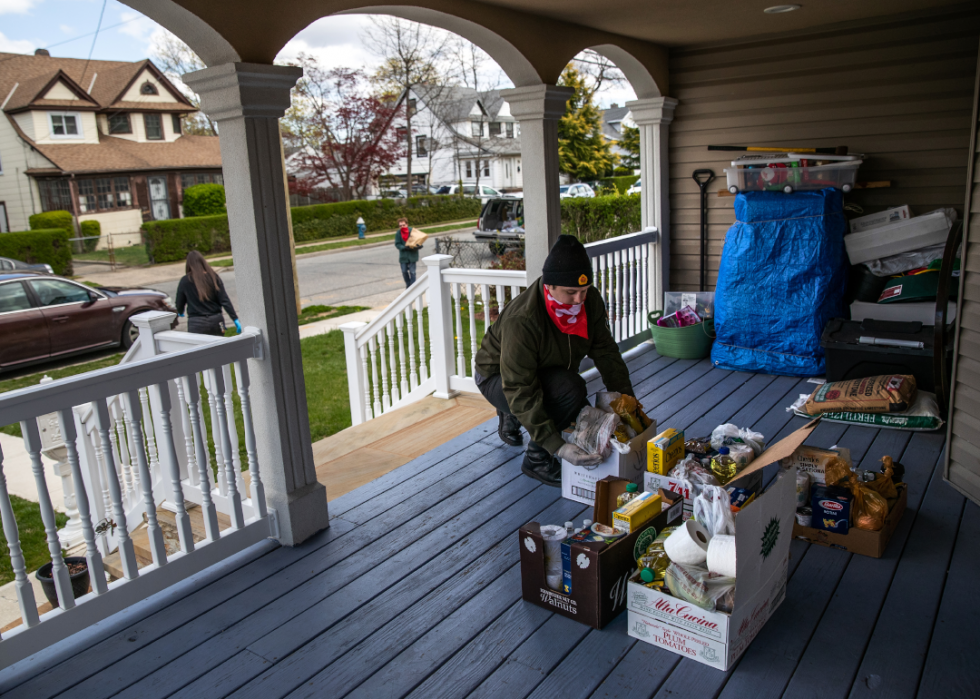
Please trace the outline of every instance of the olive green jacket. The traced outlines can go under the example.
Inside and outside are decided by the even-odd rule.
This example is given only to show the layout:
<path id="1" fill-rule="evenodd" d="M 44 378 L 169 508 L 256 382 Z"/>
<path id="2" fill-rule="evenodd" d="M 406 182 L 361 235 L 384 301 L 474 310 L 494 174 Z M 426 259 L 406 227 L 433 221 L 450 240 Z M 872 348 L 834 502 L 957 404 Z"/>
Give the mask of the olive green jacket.
<path id="1" fill-rule="evenodd" d="M 628 370 L 609 328 L 605 306 L 600 294 L 594 287 L 589 289 L 585 302 L 589 339 L 562 333 L 547 314 L 542 282 L 539 278 L 507 306 L 485 336 L 476 357 L 476 370 L 484 379 L 501 373 L 504 393 L 511 411 L 528 431 L 532 440 L 553 454 L 565 443 L 556 426 L 545 411 L 544 398 L 538 375 L 539 370 L 558 367 L 577 371 L 583 358 L 587 356 L 593 360 L 608 390 L 633 394 Z"/>

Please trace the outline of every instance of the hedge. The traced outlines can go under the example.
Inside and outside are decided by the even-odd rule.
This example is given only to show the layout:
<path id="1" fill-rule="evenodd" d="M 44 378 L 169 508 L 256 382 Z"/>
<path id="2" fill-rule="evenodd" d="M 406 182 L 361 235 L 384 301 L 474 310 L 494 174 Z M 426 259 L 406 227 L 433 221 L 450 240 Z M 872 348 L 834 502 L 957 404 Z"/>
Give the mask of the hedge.
<path id="1" fill-rule="evenodd" d="M 627 189 L 641 178 L 637 175 L 624 175 L 626 176 L 621 176 L 605 178 L 600 179 L 599 181 L 603 186 L 608 185 L 614 185 L 620 194 L 625 194 Z"/>
<path id="2" fill-rule="evenodd" d="M 592 198 L 569 198 L 561 201 L 561 227 L 562 233 L 576 236 L 584 243 L 615 237 L 640 231 L 641 227 L 640 196 L 626 196 L 612 195 Z"/>
<path id="3" fill-rule="evenodd" d="M 73 273 L 71 252 L 68 239 L 70 234 L 63 228 L 53 228 L 0 234 L 0 256 L 7 257 L 33 264 L 46 263 L 50 265 L 55 273 L 61 275 L 69 275 Z"/>
<path id="4" fill-rule="evenodd" d="M 221 215 L 226 213 L 225 190 L 222 184 L 198 184 L 183 190 L 183 216 L 190 217 Z"/>
<path id="5" fill-rule="evenodd" d="M 334 237 L 355 235 L 357 216 L 363 217 L 368 231 L 390 230 L 396 227 L 398 218 L 405 216 L 413 226 L 477 217 L 483 205 L 479 199 L 450 196 L 426 196 L 410 198 L 405 203 L 388 199 L 354 201 L 292 208 L 294 240 L 298 242 Z M 147 222 L 142 227 L 147 252 L 151 262 L 158 263 L 184 260 L 189 250 L 196 249 L 205 254 L 230 252 L 230 239 L 227 215 L 216 215 Z"/>
<path id="6" fill-rule="evenodd" d="M 62 210 L 34 214 L 29 217 L 30 230 L 46 230 L 58 228 L 68 231 L 69 237 L 75 237 L 74 219 L 72 213 Z"/>
<path id="7" fill-rule="evenodd" d="M 96 220 L 88 220 L 80 222 L 81 237 L 86 238 L 92 238 L 82 241 L 84 252 L 91 252 L 95 250 L 99 242 L 98 237 L 101 237 L 101 224 Z"/>

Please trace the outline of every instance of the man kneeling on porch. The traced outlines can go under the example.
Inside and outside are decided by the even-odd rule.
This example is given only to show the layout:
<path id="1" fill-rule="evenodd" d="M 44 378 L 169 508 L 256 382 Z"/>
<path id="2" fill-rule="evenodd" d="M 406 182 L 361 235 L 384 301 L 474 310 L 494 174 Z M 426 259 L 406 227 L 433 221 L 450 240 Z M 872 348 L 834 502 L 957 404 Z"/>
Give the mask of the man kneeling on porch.
<path id="1" fill-rule="evenodd" d="M 577 465 L 596 465 L 603 459 L 564 441 L 560 433 L 574 422 L 581 409 L 588 404 L 586 383 L 578 372 L 580 363 L 586 355 L 593 360 L 608 390 L 633 395 L 628 369 L 611 334 L 603 298 L 594 287 L 592 265 L 584 246 L 573 236 L 561 235 L 546 259 L 542 275 L 506 307 L 486 334 L 476 358 L 476 382 L 481 392 L 498 411 L 498 434 L 505 443 L 514 446 L 523 445 L 521 425 L 527 429 L 530 438 L 521 471 L 547 485 L 561 486 L 561 458 Z"/>

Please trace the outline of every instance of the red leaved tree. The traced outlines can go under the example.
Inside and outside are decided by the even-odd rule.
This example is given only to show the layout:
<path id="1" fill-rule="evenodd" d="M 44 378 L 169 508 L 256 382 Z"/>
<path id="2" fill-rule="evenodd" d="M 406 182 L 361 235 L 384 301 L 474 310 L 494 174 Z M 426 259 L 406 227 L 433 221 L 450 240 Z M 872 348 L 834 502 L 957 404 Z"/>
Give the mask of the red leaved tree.
<path id="1" fill-rule="evenodd" d="M 341 67 L 325 70 L 312 55 L 300 54 L 296 63 L 304 69 L 304 75 L 294 89 L 292 106 L 283 119 L 284 138 L 300 150 L 291 158 L 291 192 L 308 195 L 318 189 L 331 188 L 344 200 L 363 198 L 368 193 L 371 183 L 390 168 L 402 154 L 403 145 L 391 123 L 399 109 L 370 93 L 368 77 L 360 70 Z"/>

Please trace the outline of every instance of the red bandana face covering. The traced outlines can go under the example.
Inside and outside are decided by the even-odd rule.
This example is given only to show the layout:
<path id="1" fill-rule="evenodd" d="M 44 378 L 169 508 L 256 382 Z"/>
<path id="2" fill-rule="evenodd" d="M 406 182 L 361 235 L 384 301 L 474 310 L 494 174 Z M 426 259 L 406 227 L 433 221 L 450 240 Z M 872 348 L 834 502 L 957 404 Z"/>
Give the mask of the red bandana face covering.
<path id="1" fill-rule="evenodd" d="M 404 226 L 400 228 L 400 232 L 403 239 L 403 241 L 407 241 L 410 236 L 410 230 L 408 226 Z"/>
<path id="2" fill-rule="evenodd" d="M 588 340 L 587 327 L 587 318 L 584 304 L 566 304 L 556 301 L 545 287 L 545 297 L 546 309 L 551 319 L 562 333 L 576 335 Z"/>

